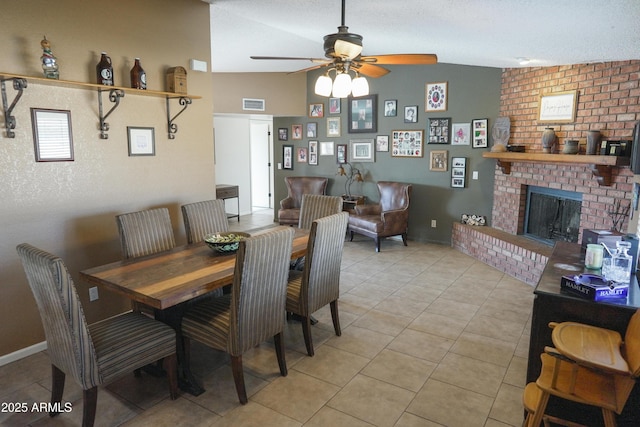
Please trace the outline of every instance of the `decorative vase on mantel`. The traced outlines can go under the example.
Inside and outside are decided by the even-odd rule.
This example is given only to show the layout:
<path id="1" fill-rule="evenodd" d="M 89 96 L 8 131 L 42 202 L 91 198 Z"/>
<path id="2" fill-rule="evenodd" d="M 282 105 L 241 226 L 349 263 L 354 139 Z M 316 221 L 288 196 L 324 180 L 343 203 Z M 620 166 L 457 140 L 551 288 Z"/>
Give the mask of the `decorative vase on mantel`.
<path id="1" fill-rule="evenodd" d="M 598 155 L 599 151 L 601 145 L 602 135 L 598 130 L 591 130 L 587 132 L 587 138 L 586 155 Z"/>
<path id="2" fill-rule="evenodd" d="M 557 146 L 558 142 L 558 138 L 555 133 L 554 128 L 546 128 L 543 132 L 542 139 L 542 143 L 543 153 L 555 153 Z"/>

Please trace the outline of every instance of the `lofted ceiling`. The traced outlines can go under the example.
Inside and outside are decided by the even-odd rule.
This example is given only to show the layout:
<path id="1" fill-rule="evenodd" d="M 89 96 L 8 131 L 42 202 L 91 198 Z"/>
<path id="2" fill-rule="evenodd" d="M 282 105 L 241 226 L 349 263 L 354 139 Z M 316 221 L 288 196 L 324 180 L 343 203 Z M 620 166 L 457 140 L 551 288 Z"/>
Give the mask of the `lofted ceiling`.
<path id="1" fill-rule="evenodd" d="M 640 59 L 640 0 L 346 0 L 345 24 L 349 31 L 363 36 L 363 55 L 410 53 L 435 53 L 441 63 L 502 68 L 529 67 Z M 251 60 L 250 55 L 324 58 L 323 36 L 336 32 L 341 22 L 341 0 L 204 0 L 210 3 L 211 20 L 212 72 L 290 72 L 313 66 L 310 61 Z M 530 63 L 520 65 L 520 58 L 528 58 Z"/>

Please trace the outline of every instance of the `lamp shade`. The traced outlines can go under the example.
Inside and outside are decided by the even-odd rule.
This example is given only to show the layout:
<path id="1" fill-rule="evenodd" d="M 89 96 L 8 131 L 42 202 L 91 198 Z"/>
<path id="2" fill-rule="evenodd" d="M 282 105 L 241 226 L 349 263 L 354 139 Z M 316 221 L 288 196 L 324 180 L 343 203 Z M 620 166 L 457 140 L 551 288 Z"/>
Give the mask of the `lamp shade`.
<path id="1" fill-rule="evenodd" d="M 315 94 L 322 96 L 328 97 L 331 95 L 332 87 L 332 81 L 329 76 L 325 74 L 318 77 L 315 84 Z"/>
<path id="2" fill-rule="evenodd" d="M 368 81 L 363 77 L 359 76 L 352 80 L 352 95 L 355 97 L 364 96 L 369 94 L 369 88 Z"/>
<path id="3" fill-rule="evenodd" d="M 347 73 L 341 73 L 336 76 L 333 85 L 333 97 L 346 98 L 351 92 L 352 87 L 351 76 Z"/>

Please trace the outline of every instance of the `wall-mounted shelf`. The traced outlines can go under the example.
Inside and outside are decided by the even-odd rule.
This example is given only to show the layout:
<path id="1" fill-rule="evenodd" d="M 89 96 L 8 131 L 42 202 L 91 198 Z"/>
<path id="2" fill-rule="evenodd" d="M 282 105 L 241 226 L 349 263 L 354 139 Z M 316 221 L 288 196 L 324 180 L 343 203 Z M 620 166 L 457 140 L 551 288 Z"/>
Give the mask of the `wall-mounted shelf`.
<path id="1" fill-rule="evenodd" d="M 497 159 L 497 163 L 504 174 L 510 174 L 511 170 L 511 164 L 515 162 L 569 164 L 585 164 L 590 165 L 591 170 L 600 186 L 611 186 L 611 171 L 613 167 L 621 167 L 630 165 L 630 159 L 626 157 L 598 155 L 558 154 L 536 153 L 500 152 L 485 152 L 482 157 Z"/>
<path id="2" fill-rule="evenodd" d="M 177 131 L 177 126 L 173 121 L 191 104 L 193 99 L 202 99 L 198 96 L 151 90 L 144 90 L 114 86 L 106 86 L 97 84 L 65 80 L 48 79 L 43 77 L 34 77 L 0 72 L 0 81 L 7 137 L 12 138 L 16 136 L 13 130 L 17 124 L 12 112 L 28 83 L 42 84 L 98 91 L 100 136 L 103 140 L 108 138 L 109 125 L 105 120 L 119 105 L 122 98 L 127 94 L 166 98 L 168 135 L 169 139 L 174 139 Z M 109 101 L 115 104 L 105 115 L 103 111 L 102 96 L 103 92 L 108 94 Z M 13 87 L 16 93 L 10 105 L 7 96 L 6 81 L 13 81 Z M 171 99 L 176 99 L 183 108 L 175 115 L 171 117 L 170 104 Z"/>

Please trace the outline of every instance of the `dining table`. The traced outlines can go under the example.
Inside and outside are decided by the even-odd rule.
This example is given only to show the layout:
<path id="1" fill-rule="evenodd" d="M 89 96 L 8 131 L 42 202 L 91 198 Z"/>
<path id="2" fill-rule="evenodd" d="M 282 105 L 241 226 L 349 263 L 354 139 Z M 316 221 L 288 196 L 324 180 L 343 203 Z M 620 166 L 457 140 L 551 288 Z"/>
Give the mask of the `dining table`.
<path id="1" fill-rule="evenodd" d="M 143 257 L 118 261 L 80 271 L 80 279 L 90 285 L 96 285 L 125 296 L 131 300 L 154 309 L 155 317 L 171 326 L 179 332 L 182 315 L 188 307 L 188 302 L 205 295 L 216 289 L 233 284 L 236 258 L 235 253 L 227 254 L 217 253 L 202 241 L 193 244 L 176 247 L 167 251 Z M 179 375 L 181 389 L 195 395 L 201 394 L 205 390 L 195 381 L 186 363 L 182 363 Z M 292 260 L 305 256 L 310 230 L 295 228 L 291 256 Z M 184 351 L 180 338 L 177 344 L 179 362 L 184 360 Z M 249 234 L 256 235 L 274 228 L 270 228 Z"/>

